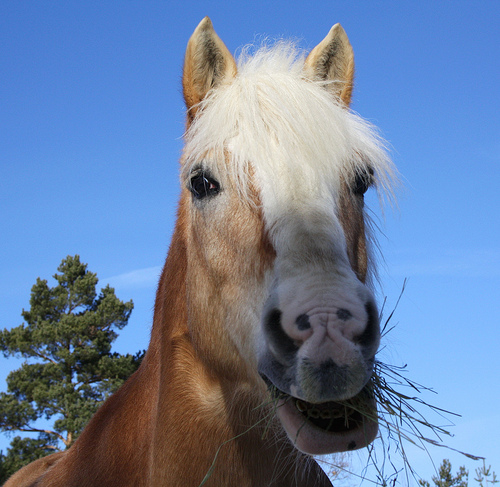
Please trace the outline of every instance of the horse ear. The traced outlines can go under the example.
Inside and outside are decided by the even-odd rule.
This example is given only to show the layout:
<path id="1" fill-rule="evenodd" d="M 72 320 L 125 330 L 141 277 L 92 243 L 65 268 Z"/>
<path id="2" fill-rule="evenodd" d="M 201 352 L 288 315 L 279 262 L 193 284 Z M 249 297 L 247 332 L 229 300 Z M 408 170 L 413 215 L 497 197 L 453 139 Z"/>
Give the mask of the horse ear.
<path id="1" fill-rule="evenodd" d="M 311 79 L 322 81 L 332 81 L 325 85 L 326 89 L 343 101 L 346 106 L 350 106 L 354 76 L 354 56 L 352 47 L 344 30 L 338 22 L 331 29 L 327 36 L 310 53 L 306 59 L 304 69 L 306 76 Z"/>
<path id="2" fill-rule="evenodd" d="M 235 77 L 237 71 L 236 64 L 230 52 L 215 32 L 211 20 L 206 16 L 197 27 L 188 42 L 185 57 L 183 73 L 183 92 L 189 118 L 193 119 L 197 109 L 197 104 L 201 102 L 207 94 L 209 90 Z"/>

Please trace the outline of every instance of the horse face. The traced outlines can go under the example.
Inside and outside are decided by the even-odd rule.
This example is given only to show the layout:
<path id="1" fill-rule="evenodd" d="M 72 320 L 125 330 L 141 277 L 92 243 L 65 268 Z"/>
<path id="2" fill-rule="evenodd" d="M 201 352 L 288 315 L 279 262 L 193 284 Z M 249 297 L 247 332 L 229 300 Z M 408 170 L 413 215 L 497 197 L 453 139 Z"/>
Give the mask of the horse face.
<path id="1" fill-rule="evenodd" d="M 238 75 L 234 60 L 213 30 L 209 19 L 204 19 L 189 41 L 184 70 L 184 92 L 189 114 L 182 178 L 191 195 L 191 238 L 197 240 L 198 266 L 212 276 L 211 300 L 205 308 L 225 309 L 224 319 L 229 328 L 215 331 L 233 349 L 254 373 L 258 371 L 277 399 L 277 413 L 291 441 L 303 452 L 317 454 L 361 448 L 373 440 L 377 432 L 376 409 L 368 384 L 380 338 L 378 312 L 372 293 L 365 283 L 368 262 L 363 209 L 363 194 L 373 180 L 374 170 L 385 170 L 386 159 L 369 128 L 348 111 L 353 73 L 352 50 L 343 29 L 337 24 L 321 44 L 310 53 L 299 74 L 294 63 L 289 76 L 281 73 L 274 82 L 270 73 L 281 62 L 275 53 L 267 53 L 268 63 L 256 68 L 251 62 Z M 203 288 L 207 279 L 198 279 L 196 284 Z"/>

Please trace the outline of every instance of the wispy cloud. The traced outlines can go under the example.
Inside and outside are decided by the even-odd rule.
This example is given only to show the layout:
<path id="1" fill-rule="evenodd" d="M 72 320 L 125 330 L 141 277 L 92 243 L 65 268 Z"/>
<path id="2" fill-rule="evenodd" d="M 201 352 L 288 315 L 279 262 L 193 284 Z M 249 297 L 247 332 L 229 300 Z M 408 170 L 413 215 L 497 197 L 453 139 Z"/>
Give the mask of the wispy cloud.
<path id="1" fill-rule="evenodd" d="M 155 266 L 141 269 L 138 269 L 125 273 L 107 278 L 102 280 L 105 283 L 109 283 L 112 287 L 119 288 L 142 288 L 156 286 L 161 272 L 161 266 Z"/>

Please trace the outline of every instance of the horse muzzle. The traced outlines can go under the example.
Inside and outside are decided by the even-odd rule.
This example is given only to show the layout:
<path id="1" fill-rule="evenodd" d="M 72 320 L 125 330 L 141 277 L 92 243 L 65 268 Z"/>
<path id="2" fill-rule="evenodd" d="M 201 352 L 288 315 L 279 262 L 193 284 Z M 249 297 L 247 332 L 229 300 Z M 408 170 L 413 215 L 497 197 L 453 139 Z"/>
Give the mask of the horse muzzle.
<path id="1" fill-rule="evenodd" d="M 346 278 L 321 280 L 319 276 L 314 279 L 302 277 L 280 282 L 276 281 L 264 308 L 262 325 L 263 335 L 259 357 L 259 371 L 276 397 L 278 406 L 277 412 L 290 438 L 300 450 L 314 454 L 349 450 L 365 446 L 372 441 L 377 432 L 376 409 L 375 402 L 367 384 L 371 376 L 376 352 L 380 341 L 378 312 L 371 292 L 357 279 Z"/>

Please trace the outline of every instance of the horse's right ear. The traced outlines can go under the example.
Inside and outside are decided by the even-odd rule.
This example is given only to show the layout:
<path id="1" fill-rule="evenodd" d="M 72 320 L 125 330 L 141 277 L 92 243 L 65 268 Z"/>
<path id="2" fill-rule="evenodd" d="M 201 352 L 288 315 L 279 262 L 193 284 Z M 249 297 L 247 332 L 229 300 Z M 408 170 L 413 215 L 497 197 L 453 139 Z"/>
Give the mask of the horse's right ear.
<path id="1" fill-rule="evenodd" d="M 215 32 L 211 20 L 206 16 L 197 27 L 188 42 L 185 57 L 183 73 L 183 92 L 188 114 L 188 120 L 192 120 L 196 114 L 197 106 L 204 98 L 209 90 L 235 77 L 237 71 L 236 64 L 230 52 Z"/>

